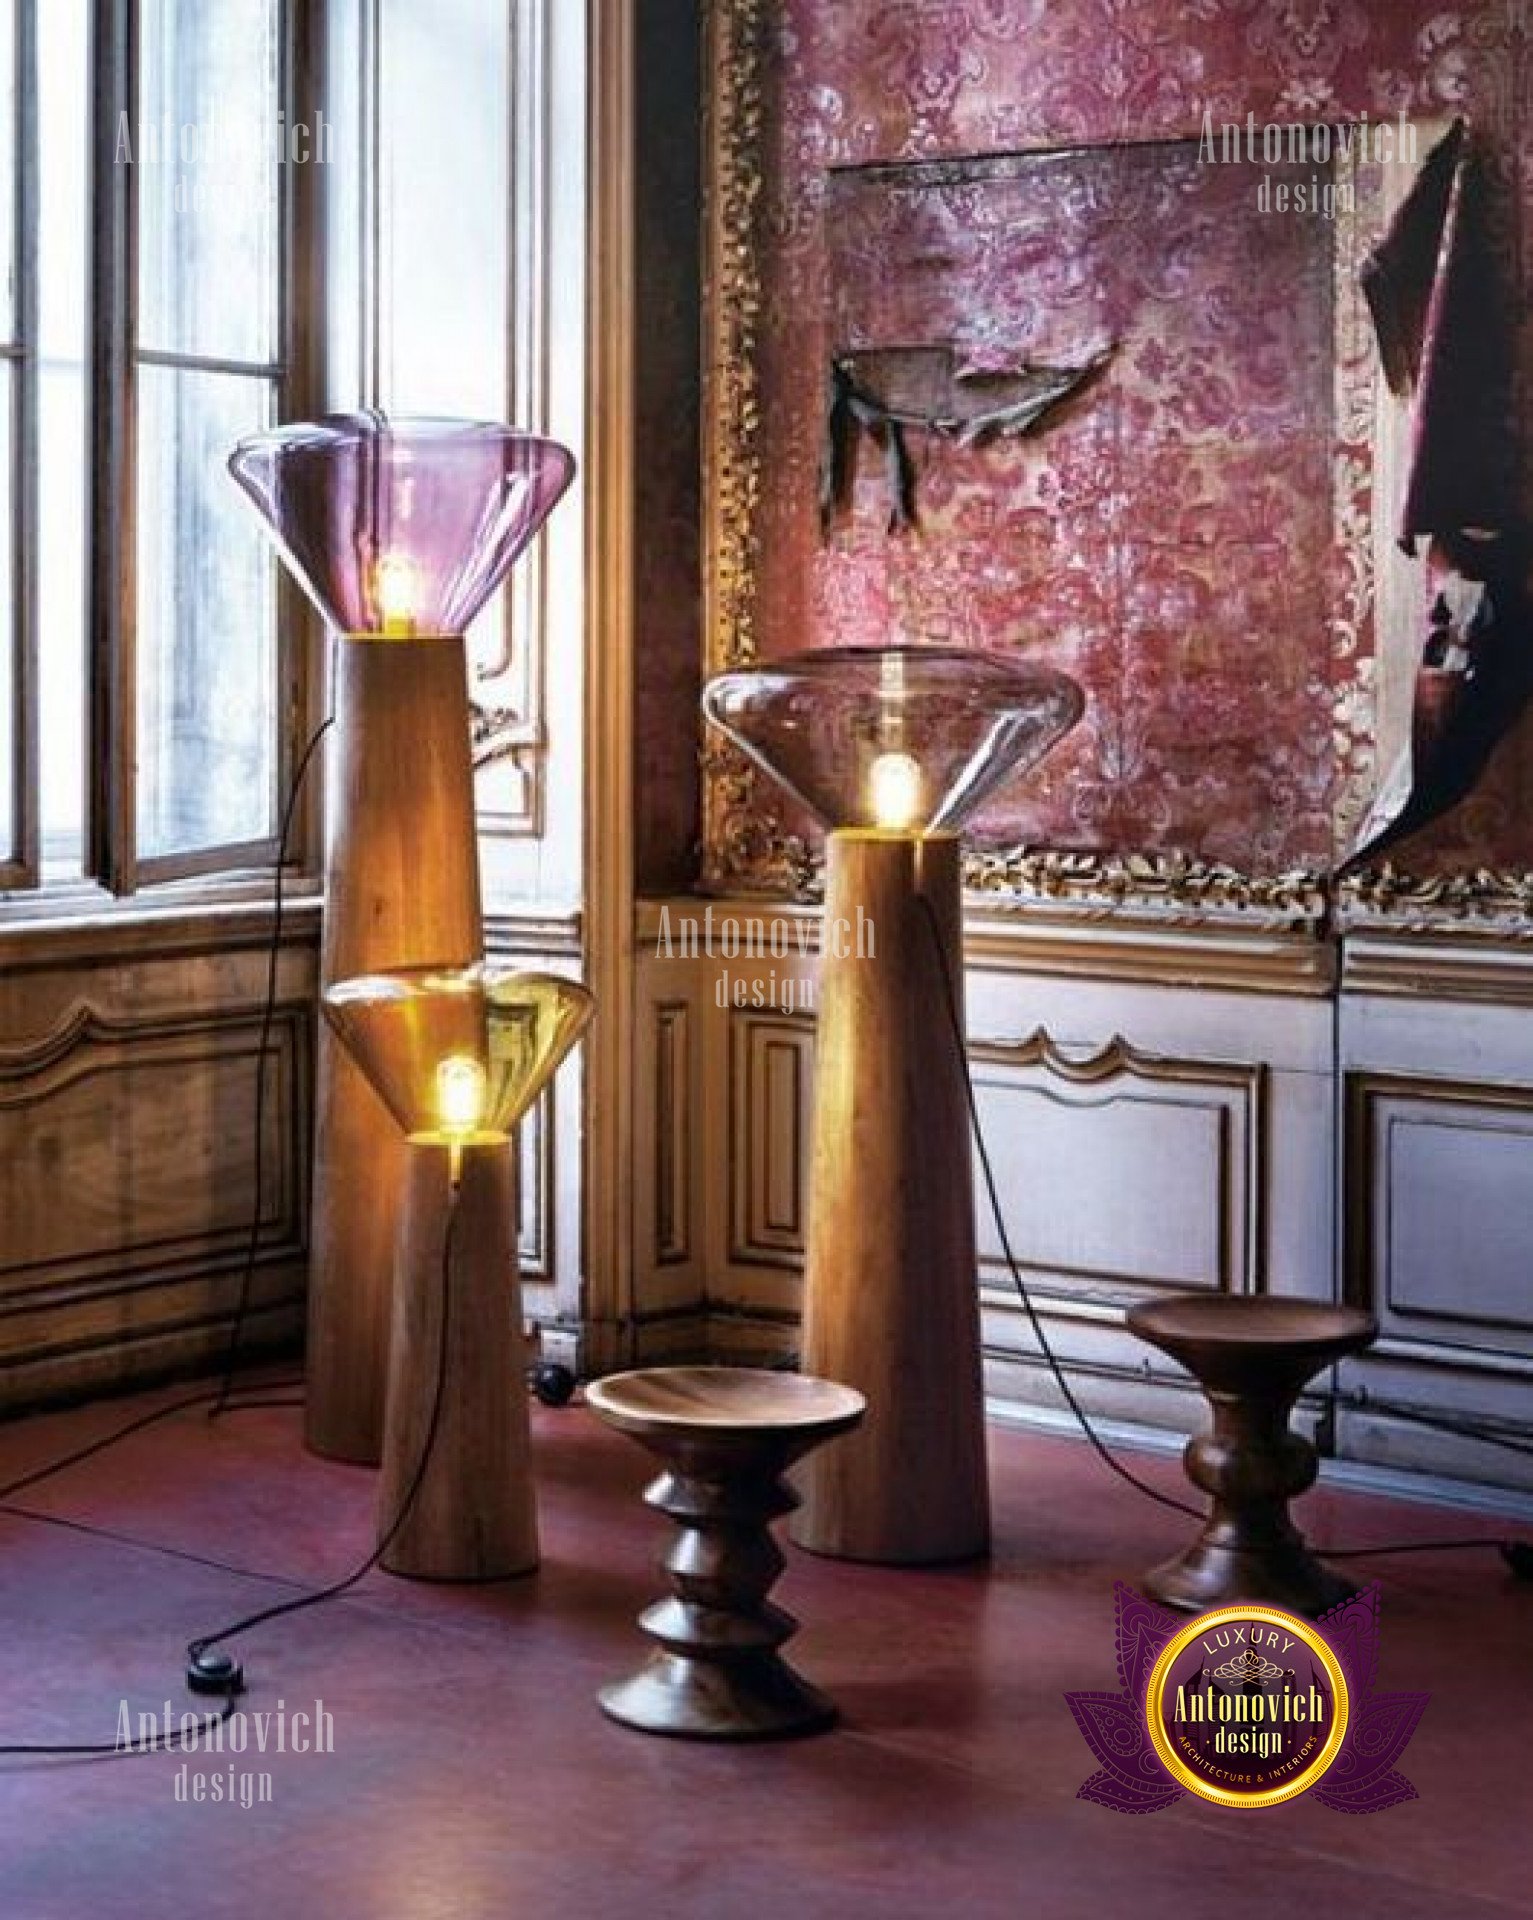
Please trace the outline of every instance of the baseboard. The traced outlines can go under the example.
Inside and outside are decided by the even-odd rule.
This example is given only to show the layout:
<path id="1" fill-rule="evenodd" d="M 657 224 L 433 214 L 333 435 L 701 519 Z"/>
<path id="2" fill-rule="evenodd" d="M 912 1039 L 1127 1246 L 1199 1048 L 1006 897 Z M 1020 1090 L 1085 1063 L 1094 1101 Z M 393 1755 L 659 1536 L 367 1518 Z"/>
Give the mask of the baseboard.
<path id="1" fill-rule="evenodd" d="M 1463 1512 L 1493 1515 L 1524 1523 L 1533 1523 L 1533 1495 L 1419 1471 L 1385 1467 L 1364 1461 L 1323 1459 L 1320 1464 L 1320 1484 L 1331 1488 Z M 1068 1411 L 991 1398 L 986 1401 L 987 1418 L 1000 1427 L 1041 1432 L 1085 1442 L 1078 1423 Z M 1105 1443 L 1131 1451 L 1179 1457 L 1185 1445 L 1185 1435 L 1161 1428 L 1093 1416 L 1092 1425 Z"/>

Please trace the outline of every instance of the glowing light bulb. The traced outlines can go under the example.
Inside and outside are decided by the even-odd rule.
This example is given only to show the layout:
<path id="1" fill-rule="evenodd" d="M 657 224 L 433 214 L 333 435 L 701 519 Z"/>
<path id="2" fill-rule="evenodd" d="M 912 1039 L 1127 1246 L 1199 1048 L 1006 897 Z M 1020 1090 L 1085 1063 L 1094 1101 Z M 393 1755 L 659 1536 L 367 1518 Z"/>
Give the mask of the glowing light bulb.
<path id="1" fill-rule="evenodd" d="M 384 553 L 376 562 L 373 575 L 374 600 L 381 632 L 385 637 L 410 638 L 417 631 L 417 614 L 421 598 L 421 575 L 417 564 L 405 555 Z"/>
<path id="2" fill-rule="evenodd" d="M 460 1175 L 464 1140 L 474 1134 L 480 1126 L 487 1102 L 487 1076 L 483 1064 L 474 1056 L 454 1055 L 441 1060 L 436 1069 L 436 1093 L 440 1128 L 450 1147 L 450 1171 L 452 1182 L 456 1185 Z"/>
<path id="3" fill-rule="evenodd" d="M 875 825 L 882 830 L 898 832 L 908 831 L 920 816 L 923 798 L 921 766 L 912 755 L 897 750 L 880 754 L 873 761 L 869 770 L 869 799 Z"/>
<path id="4" fill-rule="evenodd" d="M 442 1060 L 436 1069 L 436 1086 L 440 1124 L 445 1132 L 472 1132 L 480 1125 L 486 1103 L 487 1079 L 484 1067 L 477 1058 L 467 1055 L 454 1055 Z"/>

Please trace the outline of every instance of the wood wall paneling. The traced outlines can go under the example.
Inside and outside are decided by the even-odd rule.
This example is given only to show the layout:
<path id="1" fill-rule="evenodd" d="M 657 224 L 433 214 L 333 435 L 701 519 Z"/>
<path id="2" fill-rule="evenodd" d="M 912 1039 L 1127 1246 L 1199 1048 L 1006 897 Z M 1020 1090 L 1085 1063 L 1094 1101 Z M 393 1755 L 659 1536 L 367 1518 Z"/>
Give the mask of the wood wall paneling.
<path id="1" fill-rule="evenodd" d="M 736 1012 L 729 1019 L 730 1073 L 731 1259 L 737 1263 L 797 1268 L 803 1260 L 807 1222 L 808 1126 L 812 1095 L 813 1021 L 805 1014 L 766 1015 Z"/>
<path id="2" fill-rule="evenodd" d="M 1524 1018 L 1533 954 L 1481 943 L 1475 953 L 1363 950 L 1346 958 L 1369 992 L 1344 994 L 1338 1019 L 1330 964 L 1310 941 L 1028 916 L 977 917 L 968 942 L 971 1056 L 1011 1238 L 1054 1344 L 1093 1412 L 1186 1432 L 1204 1418 L 1197 1393 L 1124 1331 L 1121 1312 L 1130 1301 L 1181 1288 L 1356 1298 L 1376 1308 L 1384 1331 L 1377 1351 L 1343 1367 L 1337 1381 L 1434 1414 L 1533 1425 L 1533 1311 L 1522 1254 L 1533 1234 L 1533 1043 Z M 670 902 L 670 957 L 655 955 L 657 907 L 639 911 L 640 1112 L 635 1181 L 643 1228 L 636 1296 L 643 1356 L 772 1360 L 794 1350 L 805 1232 L 803 1148 L 812 1096 L 814 937 L 786 961 L 686 957 L 679 926 L 703 907 Z M 976 1196 L 988 1389 L 996 1402 L 1057 1417 L 1061 1406 L 1010 1282 L 982 1188 Z M 1357 1462 L 1532 1487 L 1518 1456 L 1345 1404 L 1334 1418 L 1334 1447 Z M 686 1261 L 657 1228 L 684 1212 L 691 1225 Z M 1346 1071 L 1345 1127 L 1338 1126 L 1337 1037 Z M 732 905 L 713 903 L 715 929 Z M 806 911 L 782 912 L 796 930 Z"/>
<path id="3" fill-rule="evenodd" d="M 1529 1249 L 1533 1244 L 1533 1088 L 1359 1072 L 1348 1077 L 1349 1293 L 1379 1317 L 1382 1349 L 1427 1350 L 1454 1364 L 1473 1365 L 1475 1354 L 1495 1358 L 1502 1370 L 1520 1360 L 1533 1381 L 1533 1288 L 1529 1282 Z"/>
<path id="4" fill-rule="evenodd" d="M 518 1189 L 519 1211 L 518 1256 L 524 1284 L 550 1284 L 554 1277 L 554 1213 L 551 1199 L 556 1183 L 556 1085 L 550 1085 L 538 1098 L 518 1129 Z"/>
<path id="5" fill-rule="evenodd" d="M 238 926 L 188 952 L 184 931 L 169 921 L 116 960 L 61 956 L 55 965 L 12 964 L 0 1002 L 0 1405 L 16 1406 L 59 1394 L 108 1387 L 221 1359 L 238 1297 L 255 1194 L 257 1083 L 265 955 Z M 261 1213 L 247 1342 L 251 1351 L 296 1345 L 301 1324 L 311 1136 L 314 964 L 312 914 L 299 907 L 282 952 L 261 1126 Z"/>
<path id="6" fill-rule="evenodd" d="M 703 1318 L 707 1193 L 703 1171 L 711 1132 L 719 1123 L 708 1112 L 710 1024 L 702 1000 L 702 983 L 692 963 L 674 964 L 652 947 L 639 958 L 632 1047 L 636 1149 L 631 1180 L 632 1233 L 637 1283 L 628 1333 L 631 1352 L 645 1360 L 694 1359 L 707 1350 Z"/>
<path id="7" fill-rule="evenodd" d="M 656 1006 L 653 1092 L 655 1107 L 655 1154 L 651 1248 L 655 1266 L 664 1267 L 687 1263 L 691 1250 L 691 1174 L 692 1134 L 695 1118 L 690 1097 L 691 1064 L 691 1011 L 685 1000 Z"/>
<path id="8" fill-rule="evenodd" d="M 1245 1293 L 1261 1289 L 1265 1074 L 1261 1063 L 1222 1063 L 1145 1054 L 1118 1037 L 1094 1053 L 1061 1049 L 1041 1031 L 1014 1047 L 987 1043 L 971 1049 L 979 1107 L 1016 1257 L 1039 1290 L 1100 1299 L 1119 1308 L 1166 1288 Z M 979 1205 L 980 1266 L 996 1284 L 1011 1288 L 991 1210 L 982 1193 Z"/>

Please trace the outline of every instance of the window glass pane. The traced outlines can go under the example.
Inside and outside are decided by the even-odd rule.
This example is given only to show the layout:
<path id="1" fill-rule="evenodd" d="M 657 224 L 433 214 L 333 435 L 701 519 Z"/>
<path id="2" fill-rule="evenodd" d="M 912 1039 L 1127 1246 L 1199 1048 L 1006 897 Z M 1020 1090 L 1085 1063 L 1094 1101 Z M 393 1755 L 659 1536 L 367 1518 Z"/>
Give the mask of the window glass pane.
<path id="1" fill-rule="evenodd" d="M 441 0 L 425 9 L 415 0 L 384 0 L 380 106 L 382 168 L 380 292 L 382 404 L 391 411 L 505 419 L 510 413 L 511 317 L 511 17 L 504 0 Z M 498 662 L 505 651 L 506 597 L 499 594 L 474 623 L 473 650 L 477 662 Z"/>
<path id="2" fill-rule="evenodd" d="M 13 369 L 8 365 L 0 376 L 0 582 L 0 863 L 18 858 L 16 799 L 18 742 L 16 642 L 12 588 L 14 554 L 11 487 L 11 438 L 15 413 Z M 0 340 L 13 341 L 17 314 L 14 212 L 16 152 L 15 40 L 17 5 L 0 3 Z"/>
<path id="3" fill-rule="evenodd" d="M 17 821 L 13 799 L 18 745 L 15 708 L 15 674 L 13 574 L 14 562 L 12 475 L 12 439 L 15 417 L 15 365 L 8 361 L 0 375 L 0 775 L 0 857 L 15 858 L 20 853 L 16 843 Z"/>
<path id="4" fill-rule="evenodd" d="M 83 748 L 86 710 L 85 619 L 86 542 L 85 379 L 87 232 L 88 0 L 47 0 L 37 8 L 37 108 L 39 135 L 38 389 L 38 652 L 42 855 L 45 877 L 77 878 L 83 868 Z"/>
<path id="5" fill-rule="evenodd" d="M 240 436 L 272 423 L 271 389 L 266 381 L 214 372 L 143 365 L 138 374 L 137 616 L 138 850 L 142 859 L 272 837 L 279 695 L 275 573 L 263 536 L 226 472 L 226 457 Z"/>
<path id="6" fill-rule="evenodd" d="M 510 11 L 503 0 L 439 0 L 425 8 L 416 0 L 386 0 L 382 86 L 382 247 L 383 383 L 385 403 L 392 411 L 503 418 L 507 407 L 510 322 L 508 307 L 510 206 L 509 125 Z"/>
<path id="7" fill-rule="evenodd" d="M 142 0 L 140 114 L 130 134 L 139 196 L 140 345 L 146 349 L 261 363 L 275 359 L 278 335 L 277 299 L 282 169 L 273 163 L 282 141 L 277 0 Z"/>
<path id="8" fill-rule="evenodd" d="M 15 221 L 15 180 L 17 81 L 15 65 L 18 0 L 0 0 L 0 148 L 0 266 L 0 339 L 13 343 L 17 325 L 17 255 Z"/>

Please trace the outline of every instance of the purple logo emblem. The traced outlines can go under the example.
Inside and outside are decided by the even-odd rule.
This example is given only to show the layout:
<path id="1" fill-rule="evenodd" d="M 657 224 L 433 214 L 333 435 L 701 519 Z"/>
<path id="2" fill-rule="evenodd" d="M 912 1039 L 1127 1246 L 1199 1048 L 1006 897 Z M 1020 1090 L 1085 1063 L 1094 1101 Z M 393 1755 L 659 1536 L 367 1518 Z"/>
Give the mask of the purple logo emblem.
<path id="1" fill-rule="evenodd" d="M 1065 1695 L 1084 1738 L 1101 1765 L 1076 1796 L 1125 1813 L 1149 1813 L 1172 1804 L 1189 1791 L 1222 1806 L 1271 1806 L 1306 1792 L 1336 1811 L 1367 1814 L 1417 1797 L 1414 1787 L 1395 1767 L 1430 1698 L 1427 1693 L 1375 1694 L 1380 1590 L 1374 1584 L 1329 1611 L 1318 1624 L 1254 1601 L 1215 1609 L 1191 1618 L 1166 1611 L 1119 1582 L 1115 1588 L 1119 1692 Z"/>

